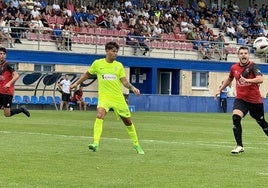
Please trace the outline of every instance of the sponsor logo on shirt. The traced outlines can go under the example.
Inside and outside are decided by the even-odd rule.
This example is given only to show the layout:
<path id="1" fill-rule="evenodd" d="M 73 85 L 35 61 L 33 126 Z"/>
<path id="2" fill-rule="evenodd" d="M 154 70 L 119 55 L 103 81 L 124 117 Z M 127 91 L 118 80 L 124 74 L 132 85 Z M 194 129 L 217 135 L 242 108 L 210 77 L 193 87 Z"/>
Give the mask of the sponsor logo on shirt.
<path id="1" fill-rule="evenodd" d="M 117 76 L 112 74 L 103 74 L 102 77 L 103 80 L 116 80 L 117 78 Z"/>

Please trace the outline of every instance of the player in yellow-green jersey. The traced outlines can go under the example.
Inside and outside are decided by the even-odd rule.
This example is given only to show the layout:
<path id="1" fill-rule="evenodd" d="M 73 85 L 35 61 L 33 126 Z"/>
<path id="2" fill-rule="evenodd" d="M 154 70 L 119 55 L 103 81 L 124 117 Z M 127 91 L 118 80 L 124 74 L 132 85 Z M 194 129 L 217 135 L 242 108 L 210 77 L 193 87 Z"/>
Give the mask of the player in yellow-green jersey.
<path id="1" fill-rule="evenodd" d="M 122 85 L 132 91 L 135 95 L 139 95 L 140 91 L 130 83 L 126 78 L 125 71 L 123 66 L 120 62 L 116 61 L 117 54 L 119 49 L 119 45 L 114 42 L 109 42 L 105 45 L 106 57 L 104 58 L 95 60 L 87 71 L 74 83 L 69 87 L 72 89 L 76 87 L 81 83 L 87 79 L 92 75 L 97 75 L 98 83 L 98 97 L 97 116 L 94 125 L 94 140 L 92 144 L 89 144 L 89 149 L 95 152 L 99 150 L 99 144 L 103 126 L 103 122 L 108 111 L 112 109 L 117 116 L 121 118 L 124 124 L 126 125 L 128 133 L 133 143 L 133 145 L 138 154 L 144 154 L 144 152 L 139 144 L 139 143 L 135 127 L 131 119 L 131 114 L 130 112 L 122 91 Z"/>

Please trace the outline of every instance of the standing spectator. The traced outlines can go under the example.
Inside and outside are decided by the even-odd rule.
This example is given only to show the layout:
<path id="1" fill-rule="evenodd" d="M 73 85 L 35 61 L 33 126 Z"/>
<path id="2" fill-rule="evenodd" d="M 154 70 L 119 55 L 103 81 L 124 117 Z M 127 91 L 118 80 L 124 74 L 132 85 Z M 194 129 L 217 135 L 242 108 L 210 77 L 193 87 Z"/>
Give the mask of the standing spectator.
<path id="1" fill-rule="evenodd" d="M 70 94 L 70 87 L 71 83 L 67 74 L 64 77 L 64 79 L 60 81 L 60 83 L 58 85 L 59 90 L 63 91 L 62 92 L 62 100 L 60 106 L 60 110 L 64 110 L 63 109 L 64 104 L 66 106 L 66 110 L 70 109 L 69 108 Z"/>
<path id="2" fill-rule="evenodd" d="M 75 83 L 70 86 L 71 89 L 76 87 L 79 83 L 80 84 L 87 79 L 92 75 L 97 75 L 98 81 L 98 98 L 99 100 L 97 108 L 97 116 L 94 125 L 94 140 L 92 144 L 89 144 L 89 149 L 95 152 L 98 152 L 100 139 L 102 132 L 104 120 L 111 107 L 118 118 L 119 116 L 127 128 L 127 131 L 133 143 L 134 148 L 138 154 L 145 154 L 139 143 L 135 127 L 131 119 L 131 114 L 123 94 L 122 91 L 122 85 L 130 90 L 134 92 L 135 95 L 139 95 L 140 91 L 130 83 L 126 78 L 126 74 L 123 66 L 120 62 L 116 61 L 119 45 L 114 42 L 109 42 L 105 45 L 106 57 L 94 61 L 90 67 Z"/>
<path id="3" fill-rule="evenodd" d="M 64 29 L 62 31 L 62 45 L 64 49 L 68 51 L 72 51 L 72 42 L 73 34 L 68 25 L 64 25 Z"/>
<path id="4" fill-rule="evenodd" d="M 219 98 L 220 98 L 220 106 L 223 112 L 226 113 L 227 111 L 227 91 L 228 93 L 227 88 L 225 88 L 221 90 Z M 225 81 L 222 81 L 222 85 L 223 83 Z M 221 87 L 222 86 L 218 87 L 221 88 Z"/>
<path id="5" fill-rule="evenodd" d="M 0 47 L 0 77 L 1 75 L 0 84 L 0 108 L 3 109 L 4 115 L 6 117 L 10 117 L 17 114 L 22 113 L 23 113 L 28 117 L 30 117 L 30 114 L 28 110 L 23 106 L 17 109 L 11 109 L 11 106 L 14 93 L 14 86 L 19 77 L 19 75 L 6 61 L 6 49 L 2 47 Z"/>
<path id="6" fill-rule="evenodd" d="M 236 145 L 232 151 L 231 149 L 231 153 L 236 154 L 244 152 L 244 149 L 242 139 L 242 129 L 241 120 L 246 116 L 248 112 L 251 117 L 256 120 L 256 121 L 266 135 L 268 136 L 268 124 L 264 117 L 264 106 L 262 97 L 260 91 L 260 84 L 263 83 L 263 76 L 257 64 L 256 64 L 249 60 L 250 57 L 249 48 L 244 46 L 241 46 L 238 51 L 239 62 L 234 64 L 231 66 L 228 78 L 224 81 L 222 85 L 216 92 L 214 96 L 216 98 L 217 95 L 220 94 L 220 91 L 227 87 L 235 78 L 236 82 L 236 92 L 237 94 L 234 102 L 232 119 L 233 121 L 233 132 L 236 143 Z"/>

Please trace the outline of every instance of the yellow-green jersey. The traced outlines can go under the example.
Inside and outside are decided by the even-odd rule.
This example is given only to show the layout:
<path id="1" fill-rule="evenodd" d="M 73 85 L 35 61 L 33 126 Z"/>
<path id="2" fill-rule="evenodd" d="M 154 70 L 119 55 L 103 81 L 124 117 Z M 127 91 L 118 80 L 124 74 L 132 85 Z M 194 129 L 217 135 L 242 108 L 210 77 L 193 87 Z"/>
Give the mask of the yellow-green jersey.
<path id="1" fill-rule="evenodd" d="M 103 99 L 103 98 L 107 99 L 116 100 L 124 98 L 122 91 L 122 84 L 120 80 L 121 78 L 126 76 L 125 71 L 123 66 L 120 62 L 116 61 L 112 63 L 110 63 L 106 62 L 105 58 L 95 60 L 92 65 L 87 71 L 91 74 L 96 74 L 98 79 L 98 90 L 99 100 Z"/>

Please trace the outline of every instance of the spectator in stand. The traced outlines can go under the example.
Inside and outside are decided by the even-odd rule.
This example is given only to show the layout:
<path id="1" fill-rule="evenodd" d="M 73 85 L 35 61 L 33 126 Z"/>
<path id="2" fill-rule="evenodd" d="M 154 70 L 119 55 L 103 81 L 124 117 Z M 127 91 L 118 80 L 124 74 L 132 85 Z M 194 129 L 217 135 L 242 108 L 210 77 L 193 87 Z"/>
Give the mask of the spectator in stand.
<path id="1" fill-rule="evenodd" d="M 52 14 L 55 15 L 60 15 L 61 9 L 60 5 L 58 0 L 55 0 L 52 6 Z"/>
<path id="2" fill-rule="evenodd" d="M 33 10 L 34 5 L 34 1 L 32 0 L 25 0 L 26 4 L 26 12 L 28 15 L 31 11 L 32 10 Z"/>
<path id="3" fill-rule="evenodd" d="M 206 15 L 207 7 L 207 6 L 204 0 L 199 0 L 198 3 L 198 12 L 199 12 L 201 16 L 205 16 Z"/>
<path id="4" fill-rule="evenodd" d="M 126 44 L 132 46 L 134 51 L 134 54 L 132 55 L 137 55 L 137 48 L 138 48 L 140 47 L 139 42 L 137 39 L 137 35 L 136 37 L 134 28 L 130 28 L 130 31 L 129 32 L 126 36 Z"/>
<path id="5" fill-rule="evenodd" d="M 123 20 L 120 14 L 121 13 L 119 13 L 115 11 L 114 11 L 112 19 L 112 23 L 114 24 L 112 24 L 115 29 L 120 30 L 121 30 Z"/>
<path id="6" fill-rule="evenodd" d="M 6 12 L 11 14 L 14 20 L 16 18 L 18 13 L 18 9 L 17 8 L 13 6 L 13 2 L 11 0 L 8 4 L 8 7 L 6 8 Z"/>
<path id="7" fill-rule="evenodd" d="M 235 37 L 237 40 L 238 36 L 237 38 L 237 33 L 235 29 L 235 27 L 234 27 L 232 22 L 228 21 L 226 24 L 226 35 L 232 38 L 231 39 L 232 41 Z"/>
<path id="8" fill-rule="evenodd" d="M 72 51 L 72 39 L 74 34 L 73 34 L 68 25 L 65 25 L 62 31 L 61 38 L 62 36 L 62 43 L 63 49 L 67 50 L 68 51 Z"/>
<path id="9" fill-rule="evenodd" d="M 10 34 L 11 33 L 11 29 L 9 24 L 7 23 L 9 22 L 4 22 L 5 25 L 4 26 L 2 29 L 3 34 L 4 34 L 6 39 L 8 40 L 10 48 L 14 48 L 14 40 Z"/>
<path id="10" fill-rule="evenodd" d="M 142 30 L 141 32 L 136 34 L 138 38 L 137 39 L 141 48 L 144 49 L 143 55 L 145 56 L 148 51 L 150 50 L 147 44 L 145 43 L 146 39 Z"/>
<path id="11" fill-rule="evenodd" d="M 88 12 L 87 17 L 88 26 L 93 28 L 97 28 L 97 23 L 96 25 L 97 19 L 94 13 L 94 10 L 90 9 Z"/>
<path id="12" fill-rule="evenodd" d="M 97 21 L 97 25 L 100 26 L 102 26 L 108 29 L 110 29 L 110 23 L 108 19 L 108 13 L 106 12 L 102 13 L 100 10 L 98 13 Z"/>
<path id="13" fill-rule="evenodd" d="M 53 32 L 52 39 L 55 40 L 56 46 L 58 50 L 62 50 L 62 30 L 60 24 L 56 24 L 53 30 Z"/>
<path id="14" fill-rule="evenodd" d="M 37 16 L 41 15 L 39 11 L 38 12 L 37 7 L 38 6 L 34 5 L 33 10 L 31 12 L 32 19 L 36 19 Z"/>
<path id="15" fill-rule="evenodd" d="M 89 1 L 87 6 L 87 10 L 90 11 L 92 10 L 93 12 L 95 9 L 93 5 L 93 2 L 91 1 Z"/>
<path id="16" fill-rule="evenodd" d="M 19 0 L 19 8 L 18 8 L 20 12 L 20 13 L 25 14 L 27 13 L 27 8 L 26 1 L 22 0 Z"/>
<path id="17" fill-rule="evenodd" d="M 172 33 L 174 26 L 172 19 L 172 17 L 168 17 L 168 18 L 164 16 L 162 16 L 160 22 L 161 28 L 163 28 L 164 33 L 170 34 L 171 33 Z"/>
<path id="18" fill-rule="evenodd" d="M 189 31 L 187 19 L 185 16 L 181 22 L 180 27 L 180 31 L 183 33 L 187 34 Z"/>
<path id="19" fill-rule="evenodd" d="M 199 29 L 195 27 L 195 28 L 192 29 L 187 35 L 187 39 L 190 40 L 195 40 L 197 36 L 198 32 L 197 29 Z"/>
<path id="20" fill-rule="evenodd" d="M 227 62 L 228 52 L 225 47 L 225 42 L 224 35 L 221 33 L 219 33 L 219 35 L 217 39 L 217 44 L 219 45 L 215 48 L 215 52 L 217 52 L 219 54 L 220 58 L 219 60 L 226 60 Z"/>
<path id="21" fill-rule="evenodd" d="M 79 107 L 80 112 L 81 111 L 83 106 L 83 110 L 86 111 L 87 107 L 87 105 L 85 101 L 83 99 L 83 89 L 82 85 L 80 85 L 78 90 L 75 91 L 73 95 L 73 96 L 70 101 L 76 103 Z"/>
<path id="22" fill-rule="evenodd" d="M 75 10 L 73 2 L 73 0 L 69 0 L 67 3 L 67 5 L 66 5 L 68 10 L 70 11 L 72 15 L 74 14 Z"/>
<path id="23" fill-rule="evenodd" d="M 88 26 L 89 25 L 88 21 L 87 17 L 88 19 L 88 14 L 86 13 L 85 8 L 81 8 L 80 11 L 79 16 L 80 14 L 79 19 L 79 25 L 81 26 L 82 23 L 83 25 Z"/>
<path id="24" fill-rule="evenodd" d="M 67 8 L 67 5 L 64 0 L 62 2 L 61 0 L 60 7 L 61 11 L 59 15 L 62 15 L 70 17 L 72 16 L 72 12 Z"/>
<path id="25" fill-rule="evenodd" d="M 205 47 L 205 46 L 209 44 L 209 42 L 202 40 L 201 36 L 202 35 L 198 34 L 195 41 L 193 43 L 193 48 L 195 49 L 201 54 L 201 58 L 204 59 L 210 59 L 209 55 L 211 55 L 210 51 L 208 51 L 209 49 Z"/>
<path id="26" fill-rule="evenodd" d="M 152 36 L 153 39 L 160 40 L 162 39 L 162 29 L 161 29 L 159 24 L 158 24 L 154 26 Z"/>

